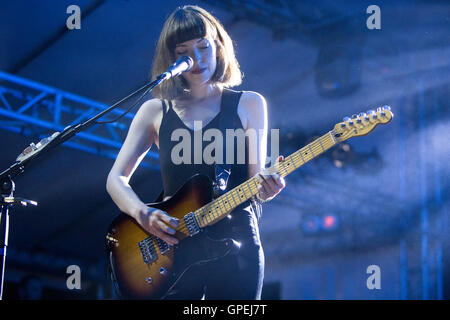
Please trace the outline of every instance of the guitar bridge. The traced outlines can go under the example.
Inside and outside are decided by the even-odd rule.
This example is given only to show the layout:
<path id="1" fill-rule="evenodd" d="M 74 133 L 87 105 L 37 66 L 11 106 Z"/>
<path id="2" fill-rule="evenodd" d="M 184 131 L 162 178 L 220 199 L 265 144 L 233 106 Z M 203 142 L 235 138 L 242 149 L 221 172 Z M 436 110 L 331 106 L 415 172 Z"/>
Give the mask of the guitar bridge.
<path id="1" fill-rule="evenodd" d="M 200 232 L 200 229 L 194 215 L 194 212 L 189 212 L 191 213 L 186 214 L 183 219 L 188 230 L 189 234 L 191 237 L 195 235 Z"/>
<path id="2" fill-rule="evenodd" d="M 142 255 L 145 264 L 149 264 L 157 259 L 157 253 L 156 251 L 151 237 L 149 237 L 139 242 L 138 245 Z"/>

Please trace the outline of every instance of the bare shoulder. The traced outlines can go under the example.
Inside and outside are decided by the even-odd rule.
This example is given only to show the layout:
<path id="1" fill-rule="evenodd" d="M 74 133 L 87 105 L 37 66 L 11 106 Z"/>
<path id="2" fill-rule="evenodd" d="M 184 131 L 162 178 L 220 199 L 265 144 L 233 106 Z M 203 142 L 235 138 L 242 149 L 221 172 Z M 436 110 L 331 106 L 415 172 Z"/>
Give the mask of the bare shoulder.
<path id="1" fill-rule="evenodd" d="M 258 127 L 263 124 L 267 116 L 267 104 L 264 96 L 257 92 L 253 91 L 243 91 L 239 104 L 238 113 L 241 119 L 244 128 L 246 128 L 250 125 L 248 121 L 253 122 L 253 124 L 259 123 Z"/>
<path id="2" fill-rule="evenodd" d="M 265 108 L 266 106 L 266 101 L 264 97 L 264 96 L 257 92 L 253 91 L 243 91 L 241 98 L 241 102 L 245 107 L 250 108 Z"/>
<path id="3" fill-rule="evenodd" d="M 147 117 L 150 119 L 154 118 L 157 114 L 162 112 L 162 101 L 159 99 L 151 99 L 146 101 L 141 105 L 141 106 L 137 114 L 138 114 L 143 117 L 151 116 L 152 117 Z"/>
<path id="4" fill-rule="evenodd" d="M 162 101 L 159 99 L 151 99 L 144 102 L 141 106 L 136 114 L 135 119 L 139 122 L 143 123 L 146 125 L 151 127 L 156 133 L 159 132 L 159 127 L 161 122 L 163 110 L 162 109 Z"/>

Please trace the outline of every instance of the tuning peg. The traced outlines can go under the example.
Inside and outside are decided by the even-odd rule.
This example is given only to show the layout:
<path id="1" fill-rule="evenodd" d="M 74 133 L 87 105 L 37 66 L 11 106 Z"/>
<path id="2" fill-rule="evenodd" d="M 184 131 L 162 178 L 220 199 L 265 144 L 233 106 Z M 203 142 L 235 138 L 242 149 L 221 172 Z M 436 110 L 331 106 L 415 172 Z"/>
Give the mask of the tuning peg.
<path id="1" fill-rule="evenodd" d="M 362 123 L 362 121 L 360 117 L 358 117 L 356 121 L 358 124 Z"/>
<path id="2" fill-rule="evenodd" d="M 381 108 L 384 110 L 391 110 L 390 106 L 386 105 Z"/>
<path id="3" fill-rule="evenodd" d="M 341 128 L 345 128 L 346 126 L 346 124 L 345 123 L 341 123 Z"/>
<path id="4" fill-rule="evenodd" d="M 363 112 L 358 115 L 358 116 L 362 118 L 366 116 L 366 113 Z"/>
<path id="5" fill-rule="evenodd" d="M 351 117 L 352 119 L 356 119 L 358 116 L 355 114 L 354 113 Z"/>
<path id="6" fill-rule="evenodd" d="M 374 113 L 373 115 L 372 113 L 372 118 L 375 119 L 379 118 L 378 117 L 376 113 Z"/>
<path id="7" fill-rule="evenodd" d="M 380 107 L 377 108 L 377 113 L 382 111 L 382 108 Z"/>
<path id="8" fill-rule="evenodd" d="M 375 111 L 371 109 L 367 111 L 367 114 L 371 115 L 369 114 L 374 114 L 375 112 Z"/>
<path id="9" fill-rule="evenodd" d="M 344 121 L 346 122 L 352 120 L 348 117 L 344 117 L 343 120 Z"/>

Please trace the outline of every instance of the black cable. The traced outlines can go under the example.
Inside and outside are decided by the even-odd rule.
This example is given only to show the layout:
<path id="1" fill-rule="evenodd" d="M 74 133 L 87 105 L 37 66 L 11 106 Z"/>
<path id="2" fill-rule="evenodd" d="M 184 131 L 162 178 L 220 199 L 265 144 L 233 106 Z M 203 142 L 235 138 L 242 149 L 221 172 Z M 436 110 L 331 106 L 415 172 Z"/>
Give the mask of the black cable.
<path id="1" fill-rule="evenodd" d="M 136 106 L 138 102 L 140 102 L 143 98 L 148 92 L 148 90 L 147 90 L 134 102 L 132 106 L 128 108 L 125 112 L 115 119 L 111 120 L 103 121 L 96 121 L 93 123 L 98 124 L 105 124 L 112 123 L 117 121 L 127 114 L 128 113 Z"/>

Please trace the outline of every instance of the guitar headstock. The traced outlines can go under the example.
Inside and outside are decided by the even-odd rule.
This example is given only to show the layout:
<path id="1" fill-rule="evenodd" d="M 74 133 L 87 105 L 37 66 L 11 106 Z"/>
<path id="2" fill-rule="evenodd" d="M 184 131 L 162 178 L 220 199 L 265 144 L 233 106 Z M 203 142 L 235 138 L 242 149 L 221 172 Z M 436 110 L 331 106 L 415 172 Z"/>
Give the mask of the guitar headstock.
<path id="1" fill-rule="evenodd" d="M 366 135 L 372 131 L 379 124 L 385 124 L 390 122 L 394 116 L 391 111 L 389 106 L 378 107 L 376 111 L 374 110 L 370 110 L 365 113 L 361 113 L 357 115 L 353 115 L 351 118 L 345 117 L 342 122 L 336 124 L 334 128 L 335 136 L 339 138 L 339 141 L 343 141 L 353 137 Z"/>

